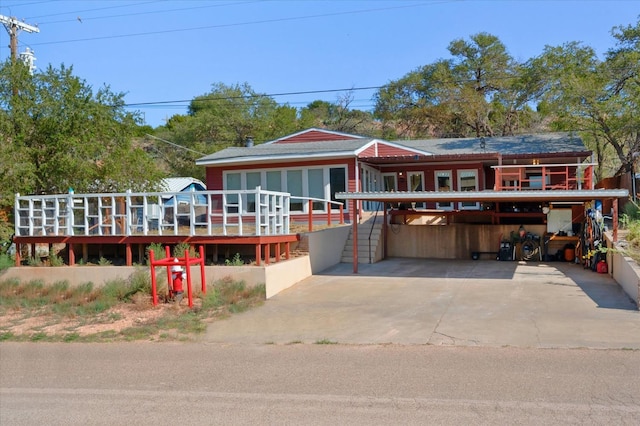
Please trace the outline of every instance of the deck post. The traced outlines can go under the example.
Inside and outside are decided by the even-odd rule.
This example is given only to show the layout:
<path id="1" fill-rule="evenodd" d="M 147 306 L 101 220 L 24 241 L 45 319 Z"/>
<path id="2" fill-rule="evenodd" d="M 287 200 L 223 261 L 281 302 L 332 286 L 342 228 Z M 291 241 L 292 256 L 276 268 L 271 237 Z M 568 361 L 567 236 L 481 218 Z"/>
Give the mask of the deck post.
<path id="1" fill-rule="evenodd" d="M 131 243 L 126 243 L 125 247 L 125 251 L 126 265 L 128 266 L 132 266 L 132 252 Z"/>
<path id="2" fill-rule="evenodd" d="M 73 243 L 69 243 L 67 244 L 68 256 L 68 260 L 69 266 L 74 266 L 76 262 L 75 257 L 75 252 Z"/>
<path id="3" fill-rule="evenodd" d="M 261 244 L 259 243 L 258 242 L 255 246 L 255 251 L 256 265 L 259 266 L 260 266 L 261 262 Z"/>
<path id="4" fill-rule="evenodd" d="M 18 267 L 20 266 L 21 262 L 21 244 L 19 243 L 15 243 L 16 250 L 15 255 L 15 266 Z"/>

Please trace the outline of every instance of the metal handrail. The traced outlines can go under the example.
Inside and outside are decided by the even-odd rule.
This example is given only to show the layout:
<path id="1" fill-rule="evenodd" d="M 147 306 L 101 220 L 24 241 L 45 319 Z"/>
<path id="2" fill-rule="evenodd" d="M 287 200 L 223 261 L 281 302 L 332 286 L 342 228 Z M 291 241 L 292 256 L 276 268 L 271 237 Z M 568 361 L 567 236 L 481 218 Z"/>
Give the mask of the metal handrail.
<path id="1" fill-rule="evenodd" d="M 373 231 L 376 221 L 378 213 L 382 204 L 382 202 L 378 202 L 378 206 L 375 212 L 371 228 L 369 233 L 368 240 L 369 261 L 369 265 L 370 264 L 372 263 L 371 250 L 371 239 Z"/>

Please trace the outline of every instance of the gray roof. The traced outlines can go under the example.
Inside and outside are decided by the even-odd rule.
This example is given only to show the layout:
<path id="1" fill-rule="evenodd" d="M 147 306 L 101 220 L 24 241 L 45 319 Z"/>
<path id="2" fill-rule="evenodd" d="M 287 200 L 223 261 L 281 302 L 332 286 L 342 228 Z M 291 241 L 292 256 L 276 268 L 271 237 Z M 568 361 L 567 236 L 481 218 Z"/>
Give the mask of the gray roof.
<path id="1" fill-rule="evenodd" d="M 169 178 L 162 179 L 161 184 L 161 190 L 165 192 L 180 192 L 187 188 L 192 184 L 197 184 L 202 186 L 206 191 L 206 185 L 201 181 L 195 178 L 191 177 L 175 177 Z"/>
<path id="2" fill-rule="evenodd" d="M 496 153 L 500 153 L 504 155 L 561 153 L 584 152 L 588 150 L 577 135 L 568 133 L 547 133 L 543 134 L 498 137 L 472 138 L 438 139 L 412 140 L 399 140 L 394 142 L 401 145 L 429 152 L 435 155 L 450 155 Z"/>
<path id="3" fill-rule="evenodd" d="M 546 134 L 483 138 L 467 138 L 404 140 L 390 141 L 398 146 L 420 151 L 427 155 L 457 155 L 501 153 L 502 155 L 572 153 L 588 152 L 582 141 L 578 136 L 568 133 L 546 133 Z M 235 147 L 227 148 L 196 160 L 196 164 L 203 165 L 215 163 L 238 163 L 252 161 L 275 159 L 301 159 L 311 157 L 321 157 L 347 155 L 351 154 L 376 139 L 370 138 L 344 140 L 291 143 L 280 143 L 262 144 L 251 147 Z"/>
<path id="4" fill-rule="evenodd" d="M 306 157 L 316 155 L 342 154 L 346 155 L 352 153 L 375 139 L 365 138 L 365 139 L 313 142 L 289 143 L 262 144 L 251 147 L 235 147 L 227 148 L 209 155 L 201 158 L 196 161 L 197 164 L 233 159 L 238 161 L 256 159 L 260 157 Z"/>

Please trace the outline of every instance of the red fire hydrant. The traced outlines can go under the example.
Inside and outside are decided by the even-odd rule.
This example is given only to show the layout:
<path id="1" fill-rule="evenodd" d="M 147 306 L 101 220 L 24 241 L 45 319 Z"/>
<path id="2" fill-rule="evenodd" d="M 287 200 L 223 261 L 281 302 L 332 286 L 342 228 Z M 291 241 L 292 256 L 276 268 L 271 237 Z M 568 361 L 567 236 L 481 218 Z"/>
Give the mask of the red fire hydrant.
<path id="1" fill-rule="evenodd" d="M 171 266 L 172 280 L 172 287 L 169 291 L 171 299 L 175 299 L 178 303 L 181 301 L 184 292 L 183 287 L 183 281 L 186 277 L 186 273 L 183 271 L 182 267 L 178 265 Z"/>

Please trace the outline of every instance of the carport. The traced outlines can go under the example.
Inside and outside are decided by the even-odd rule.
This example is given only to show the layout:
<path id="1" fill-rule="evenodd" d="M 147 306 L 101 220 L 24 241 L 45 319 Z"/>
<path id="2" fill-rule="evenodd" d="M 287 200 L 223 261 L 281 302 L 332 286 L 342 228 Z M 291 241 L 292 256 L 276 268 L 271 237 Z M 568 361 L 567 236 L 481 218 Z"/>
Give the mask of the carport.
<path id="1" fill-rule="evenodd" d="M 555 203 L 584 203 L 596 200 L 604 201 L 609 200 L 612 205 L 612 229 L 614 242 L 617 242 L 618 222 L 618 199 L 630 196 L 627 189 L 598 189 L 596 190 L 534 190 L 512 191 L 451 191 L 447 192 L 439 191 L 387 192 L 344 192 L 335 194 L 337 199 L 348 201 L 351 211 L 358 211 L 358 206 L 363 202 L 379 202 L 383 204 L 383 224 L 383 238 L 385 246 L 387 241 L 388 207 L 392 203 L 405 204 L 421 202 L 468 202 L 491 203 L 513 203 L 532 202 L 548 204 Z M 353 272 L 358 274 L 358 220 L 353 220 Z M 452 214 L 461 214 L 461 212 L 452 212 Z"/>

